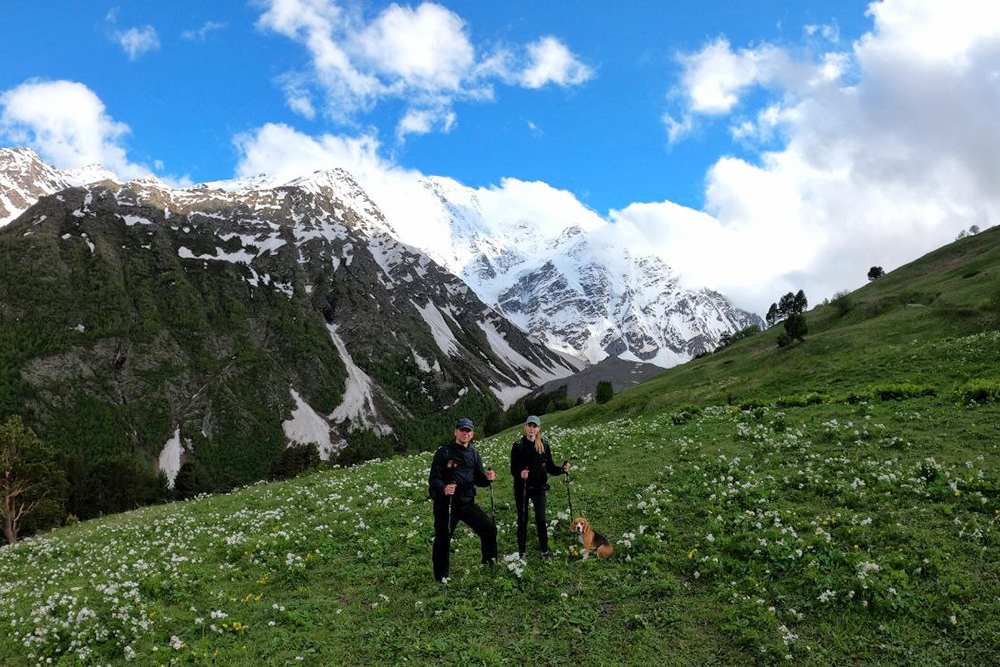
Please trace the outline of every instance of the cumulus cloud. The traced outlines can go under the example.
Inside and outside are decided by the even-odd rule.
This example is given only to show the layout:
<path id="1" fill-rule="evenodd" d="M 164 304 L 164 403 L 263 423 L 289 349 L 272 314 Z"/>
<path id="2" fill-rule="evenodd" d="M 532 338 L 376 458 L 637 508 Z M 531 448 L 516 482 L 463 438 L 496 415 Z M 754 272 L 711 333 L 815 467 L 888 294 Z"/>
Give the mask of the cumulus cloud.
<path id="1" fill-rule="evenodd" d="M 817 301 L 839 289 L 859 287 L 870 265 L 892 269 L 954 239 L 957 232 L 974 224 L 984 228 L 1000 223 L 1000 116 L 1000 7 L 966 0 L 944 4 L 918 0 L 886 0 L 870 5 L 871 29 L 853 44 L 849 52 L 807 53 L 767 45 L 735 50 L 721 37 L 683 59 L 684 114 L 707 119 L 732 114 L 730 131 L 735 140 L 761 144 L 781 140 L 752 158 L 721 158 L 707 173 L 705 211 L 715 222 L 699 217 L 698 231 L 669 203 L 632 205 L 614 213 L 615 219 L 639 226 L 659 243 L 667 260 L 695 281 L 711 284 L 761 312 L 783 290 L 803 288 Z M 741 107 L 743 94 L 754 87 L 770 98 L 751 116 Z"/>
<path id="2" fill-rule="evenodd" d="M 357 38 L 358 50 L 366 64 L 388 80 L 391 86 L 417 90 L 458 92 L 464 81 L 475 62 L 474 49 L 467 35 L 464 21 L 457 15 L 442 6 L 430 3 L 424 3 L 414 9 L 393 4 L 381 13 Z"/>
<path id="3" fill-rule="evenodd" d="M 135 178 L 150 174 L 150 168 L 129 161 L 123 141 L 129 130 L 127 125 L 117 121 L 107 114 L 104 104 L 96 94 L 82 83 L 64 81 L 29 81 L 0 94 L 0 136 L 11 143 L 33 147 L 43 158 L 60 168 L 74 168 L 100 163 L 124 178 Z"/>
<path id="4" fill-rule="evenodd" d="M 528 88 L 541 88 L 550 82 L 560 86 L 568 86 L 581 84 L 593 76 L 593 70 L 582 63 L 559 40 L 552 36 L 545 36 L 527 47 L 531 64 L 520 74 L 521 83 Z"/>
<path id="5" fill-rule="evenodd" d="M 160 48 L 160 41 L 156 31 L 152 26 L 147 25 L 142 28 L 131 28 L 125 31 L 116 32 L 114 38 L 121 46 L 130 59 L 134 61 L 140 56 L 145 53 Z"/>
<path id="6" fill-rule="evenodd" d="M 240 159 L 236 172 L 239 177 L 268 173 L 283 181 L 316 171 L 337 168 L 345 169 L 354 176 L 396 229 L 402 241 L 426 249 L 432 257 L 444 258 L 439 253 L 449 250 L 451 234 L 438 194 L 429 185 L 428 176 L 416 170 L 406 169 L 380 156 L 380 144 L 374 136 L 367 134 L 351 137 L 328 134 L 310 136 L 286 125 L 272 123 L 237 137 L 236 144 Z M 553 238 L 570 225 L 576 225 L 588 231 L 595 231 L 610 224 L 583 204 L 570 192 L 557 189 L 543 182 L 528 182 L 513 178 L 503 179 L 500 184 L 468 191 L 447 178 L 431 177 L 432 181 L 441 184 L 457 197 L 475 197 L 475 207 L 483 212 L 482 223 L 495 230 L 509 229 L 526 220 L 538 225 L 545 237 Z M 462 200 L 451 204 L 462 206 Z"/>
<path id="7" fill-rule="evenodd" d="M 550 83 L 565 87 L 580 85 L 594 74 L 556 37 L 547 36 L 525 47 L 500 47 L 489 53 L 478 53 L 470 38 L 467 23 L 456 13 L 434 2 L 424 2 L 415 8 L 392 4 L 368 22 L 358 14 L 349 12 L 333 0 L 265 0 L 265 10 L 256 24 L 259 29 L 285 36 L 303 45 L 311 57 L 311 71 L 291 73 L 280 78 L 290 107 L 308 117 L 313 113 L 312 95 L 306 92 L 306 86 L 324 100 L 323 109 L 328 118 L 347 123 L 385 98 L 404 99 L 407 106 L 397 127 L 397 138 L 433 131 L 448 131 L 454 124 L 453 104 L 457 101 L 494 99 L 496 82 L 537 89 Z M 298 82 L 293 88 L 287 85 L 289 79 Z"/>
<path id="8" fill-rule="evenodd" d="M 727 119 L 732 137 L 750 149 L 747 157 L 721 157 L 706 173 L 705 205 L 701 212 L 672 202 L 637 202 L 602 215 L 585 207 L 574 194 L 540 183 L 510 179 L 472 191 L 489 224 L 516 225 L 520 219 L 541 221 L 550 235 L 570 224 L 582 224 L 596 238 L 637 253 L 654 252 L 675 268 L 688 287 L 708 286 L 724 292 L 742 307 L 761 313 L 782 293 L 803 288 L 814 304 L 840 289 L 860 287 L 872 264 L 891 270 L 947 242 L 974 223 L 985 229 L 1000 222 L 1000 117 L 1000 16 L 994 10 L 959 1 L 944 8 L 914 0 L 885 0 L 870 6 L 871 29 L 847 50 L 818 53 L 760 45 L 750 49 L 733 49 L 726 40 L 714 39 L 691 60 L 705 75 L 681 80 L 708 84 L 680 98 L 684 105 L 677 117 L 667 114 L 682 135 L 700 118 L 710 122 Z M 424 175 L 382 159 L 374 137 L 306 136 L 286 126 L 269 125 L 241 139 L 241 173 L 285 169 L 290 178 L 307 170 L 340 166 L 354 173 L 408 242 L 427 248 L 447 246 L 448 235 L 439 222 L 441 207 Z M 742 95 L 753 87 L 765 92 L 763 105 L 745 109 Z M 413 115 L 409 131 L 432 131 L 435 116 Z M 494 72 L 513 71 L 506 56 L 489 63 Z M 938 24 L 946 30 L 945 45 L 935 42 Z M 913 39 L 922 33 L 931 43 Z"/>

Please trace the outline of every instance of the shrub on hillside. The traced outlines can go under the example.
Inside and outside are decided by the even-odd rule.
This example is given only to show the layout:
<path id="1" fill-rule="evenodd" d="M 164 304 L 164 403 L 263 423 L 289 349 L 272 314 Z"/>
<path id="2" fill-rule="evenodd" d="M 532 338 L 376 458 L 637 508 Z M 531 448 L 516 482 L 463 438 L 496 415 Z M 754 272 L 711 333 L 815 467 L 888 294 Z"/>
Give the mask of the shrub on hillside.
<path id="1" fill-rule="evenodd" d="M 1000 401 L 1000 381 L 981 379 L 972 379 L 957 388 L 956 392 L 961 402 L 968 404 Z"/>
<path id="2" fill-rule="evenodd" d="M 597 403 L 602 404 L 606 403 L 611 400 L 614 394 L 612 383 L 608 380 L 604 380 L 599 382 L 597 386 L 595 399 Z"/>
<path id="3" fill-rule="evenodd" d="M 880 399 L 884 401 L 891 400 L 903 400 L 927 396 L 936 396 L 936 389 L 928 385 L 921 385 L 913 383 L 902 383 L 900 384 L 891 384 L 877 385 L 872 388 L 872 396 Z"/>
<path id="4" fill-rule="evenodd" d="M 671 420 L 674 425 L 681 425 L 690 421 L 701 413 L 701 408 L 690 404 L 680 405 L 677 412 L 673 413 L 671 416 Z"/>
<path id="5" fill-rule="evenodd" d="M 305 471 L 319 466 L 321 461 L 318 446 L 314 443 L 290 445 L 286 448 L 272 466 L 271 477 L 275 479 L 289 479 L 295 477 Z"/>
<path id="6" fill-rule="evenodd" d="M 827 399 L 824 395 L 817 392 L 811 392 L 804 395 L 782 397 L 776 400 L 776 407 L 805 407 L 811 405 L 824 403 Z"/>
<path id="7" fill-rule="evenodd" d="M 845 315 L 854 308 L 854 302 L 849 291 L 845 290 L 835 293 L 830 303 L 833 307 L 836 313 L 841 317 Z"/>
<path id="8" fill-rule="evenodd" d="M 193 498 L 198 495 L 212 490 L 211 480 L 203 465 L 196 459 L 192 457 L 185 461 L 181 466 L 174 480 L 174 494 L 179 501 Z"/>

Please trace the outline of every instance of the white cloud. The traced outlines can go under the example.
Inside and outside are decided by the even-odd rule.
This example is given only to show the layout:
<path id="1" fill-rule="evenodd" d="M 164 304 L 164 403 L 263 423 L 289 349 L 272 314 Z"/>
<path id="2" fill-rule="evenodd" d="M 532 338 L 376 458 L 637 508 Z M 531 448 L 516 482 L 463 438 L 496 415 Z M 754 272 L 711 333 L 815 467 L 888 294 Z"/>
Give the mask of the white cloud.
<path id="1" fill-rule="evenodd" d="M 437 128 L 446 133 L 452 129 L 456 121 L 456 113 L 446 108 L 441 109 L 410 109 L 399 122 L 397 129 L 397 139 L 402 142 L 407 134 L 426 134 Z"/>
<path id="2" fill-rule="evenodd" d="M 729 295 L 739 306 L 763 313 L 778 295 L 803 288 L 813 304 L 841 289 L 861 286 L 872 264 L 890 270 L 954 239 L 959 230 L 1000 224 L 1000 116 L 1000 17 L 988 7 L 976 14 L 959 1 L 952 7 L 961 20 L 939 16 L 937 5 L 889 0 L 871 5 L 872 29 L 846 52 L 780 51 L 774 46 L 740 51 L 717 39 L 698 53 L 713 54 L 735 74 L 706 79 L 724 82 L 710 86 L 676 118 L 663 118 L 686 133 L 704 116 L 735 109 L 746 86 L 761 86 L 767 99 L 760 108 L 740 110 L 729 126 L 734 137 L 751 147 L 758 142 L 768 147 L 751 158 L 724 157 L 706 173 L 705 208 L 701 212 L 670 202 L 632 203 L 603 217 L 587 208 L 572 194 L 547 185 L 504 178 L 498 186 L 476 189 L 475 197 L 490 220 L 505 225 L 528 219 L 544 222 L 549 232 L 582 220 L 596 236 L 637 251 L 654 251 L 676 270 L 689 286 L 709 286 Z M 448 236 L 433 220 L 439 209 L 417 172 L 404 170 L 378 157 L 379 145 L 373 138 L 308 137 L 288 128 L 269 126 L 244 143 L 247 171 L 269 170 L 269 165 L 302 162 L 343 167 L 354 173 L 391 220 L 409 220 L 400 232 L 417 229 L 421 236 L 405 239 L 423 247 L 447 243 Z M 935 31 L 922 25 L 916 17 L 945 26 L 947 49 L 934 41 Z M 922 33 L 930 43 L 914 41 Z"/>
<path id="3" fill-rule="evenodd" d="M 533 43 L 528 45 L 529 64 L 520 76 L 521 84 L 528 88 L 541 88 L 550 82 L 560 86 L 568 86 L 581 84 L 593 76 L 593 70 L 582 63 L 572 54 L 566 46 L 553 36 L 546 36 Z"/>
<path id="4" fill-rule="evenodd" d="M 693 119 L 691 114 L 685 114 L 681 120 L 675 119 L 671 114 L 666 113 L 662 119 L 667 128 L 669 143 L 674 144 L 691 132 L 693 128 Z"/>
<path id="5" fill-rule="evenodd" d="M 680 60 L 684 68 L 682 80 L 683 91 L 690 112 L 713 115 L 729 113 L 739 102 L 740 95 L 753 86 L 779 83 L 788 87 L 796 87 L 811 71 L 810 67 L 794 62 L 784 50 L 771 45 L 765 44 L 753 49 L 741 49 L 734 52 L 726 38 L 720 37 L 694 54 L 681 55 Z"/>
<path id="6" fill-rule="evenodd" d="M 391 81 L 408 89 L 459 92 L 475 61 L 475 53 L 466 33 L 464 21 L 457 15 L 442 6 L 425 2 L 415 9 L 394 4 L 383 11 L 357 38 L 358 50 L 370 66 Z"/>
<path id="7" fill-rule="evenodd" d="M 953 3 L 913 0 L 884 0 L 869 7 L 874 26 L 849 51 L 814 54 L 765 46 L 734 51 L 724 39 L 715 40 L 693 55 L 683 57 L 686 114 L 713 116 L 736 111 L 743 92 L 757 85 L 770 97 L 749 119 L 738 114 L 729 125 L 732 137 L 743 142 L 781 141 L 781 145 L 752 159 L 722 158 L 708 171 L 705 210 L 715 221 L 699 218 L 696 226 L 671 204 L 635 204 L 613 213 L 614 219 L 638 226 L 659 247 L 664 258 L 693 282 L 709 284 L 760 311 L 785 290 L 804 288 L 815 302 L 837 290 L 863 285 L 868 267 L 879 264 L 888 271 L 954 239 L 957 232 L 975 223 L 984 228 L 1000 223 L 1000 115 L 1000 6 L 963 0 Z M 684 129 L 669 113 L 664 119 L 672 136 Z"/>
<path id="8" fill-rule="evenodd" d="M 311 54 L 316 85 L 325 91 L 328 97 L 327 111 L 334 118 L 345 118 L 358 109 L 366 107 L 381 91 L 382 85 L 374 75 L 363 73 L 352 64 L 351 59 L 338 40 L 353 29 L 343 11 L 334 3 L 327 0 L 271 0 L 268 4 L 268 9 L 257 22 L 258 29 L 273 31 L 303 44 Z"/>
<path id="9" fill-rule="evenodd" d="M 434 2 L 424 2 L 415 8 L 392 4 L 368 22 L 359 14 L 348 12 L 334 0 L 266 0 L 266 9 L 256 24 L 261 30 L 275 32 L 302 44 L 311 56 L 311 71 L 294 73 L 279 78 L 290 107 L 308 117 L 314 112 L 309 89 L 325 98 L 324 111 L 331 119 L 347 123 L 385 98 L 403 99 L 407 105 L 397 126 L 397 136 L 401 141 L 409 134 L 448 130 L 454 125 L 454 102 L 468 100 L 492 100 L 495 82 L 537 88 L 552 83 L 566 87 L 583 83 L 594 74 L 555 37 L 545 37 L 523 48 L 501 47 L 486 55 L 478 55 L 465 22 L 458 14 Z M 287 81 L 295 80 L 297 85 L 289 87 Z"/>
<path id="10" fill-rule="evenodd" d="M 315 118 L 316 114 L 308 82 L 301 75 L 289 74 L 277 78 L 277 82 L 282 88 L 285 94 L 286 103 L 294 112 L 311 120 Z"/>
<path id="11" fill-rule="evenodd" d="M 134 178 L 150 174 L 150 168 L 130 162 L 122 141 L 129 130 L 126 124 L 116 121 L 107 114 L 103 103 L 95 93 L 81 83 L 66 81 L 29 81 L 0 94 L 0 136 L 13 143 L 32 147 L 44 158 L 60 168 L 74 168 L 100 163 L 124 178 Z"/>
<path id="12" fill-rule="evenodd" d="M 833 43 L 839 42 L 840 39 L 839 26 L 835 23 L 819 25 L 815 24 L 806 25 L 804 28 L 805 35 L 812 37 L 818 35 Z"/>
<path id="13" fill-rule="evenodd" d="M 147 25 L 142 28 L 131 28 L 125 31 L 115 33 L 115 39 L 121 46 L 130 59 L 134 61 L 141 55 L 145 53 L 160 48 L 160 41 L 155 29 L 151 26 Z"/>
<path id="14" fill-rule="evenodd" d="M 208 34 L 208 33 L 225 28 L 229 25 L 224 22 L 206 21 L 201 27 L 195 30 L 186 30 L 181 33 L 182 38 L 191 41 L 205 42 Z"/>

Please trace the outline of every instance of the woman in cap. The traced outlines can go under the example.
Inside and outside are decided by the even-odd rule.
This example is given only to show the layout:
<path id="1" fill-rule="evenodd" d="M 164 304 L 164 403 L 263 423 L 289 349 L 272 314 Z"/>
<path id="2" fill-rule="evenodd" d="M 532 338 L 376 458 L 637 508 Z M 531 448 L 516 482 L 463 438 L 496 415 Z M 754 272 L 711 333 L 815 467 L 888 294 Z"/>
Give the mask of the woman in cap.
<path id="1" fill-rule="evenodd" d="M 543 440 L 540 433 L 540 419 L 536 416 L 529 416 L 526 421 L 522 438 L 513 444 L 511 452 L 511 473 L 514 479 L 515 504 L 517 508 L 518 522 L 517 530 L 518 548 L 521 558 L 525 556 L 528 516 L 528 502 L 533 503 L 540 550 L 544 559 L 549 557 L 547 531 L 545 517 L 546 491 L 548 489 L 547 478 L 549 474 L 558 475 L 568 472 L 568 462 L 561 467 L 554 464 L 549 446 Z"/>

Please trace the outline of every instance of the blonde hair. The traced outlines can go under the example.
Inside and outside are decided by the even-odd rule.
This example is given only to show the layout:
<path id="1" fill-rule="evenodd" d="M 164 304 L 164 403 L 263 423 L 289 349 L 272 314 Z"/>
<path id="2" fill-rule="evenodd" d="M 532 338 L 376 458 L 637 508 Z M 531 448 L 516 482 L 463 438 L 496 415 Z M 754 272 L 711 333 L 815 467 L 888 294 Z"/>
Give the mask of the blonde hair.
<path id="1" fill-rule="evenodd" d="M 534 445 L 535 450 L 539 454 L 544 454 L 544 443 L 543 443 L 540 431 L 540 425 L 538 431 L 536 431 L 536 435 Z"/>

